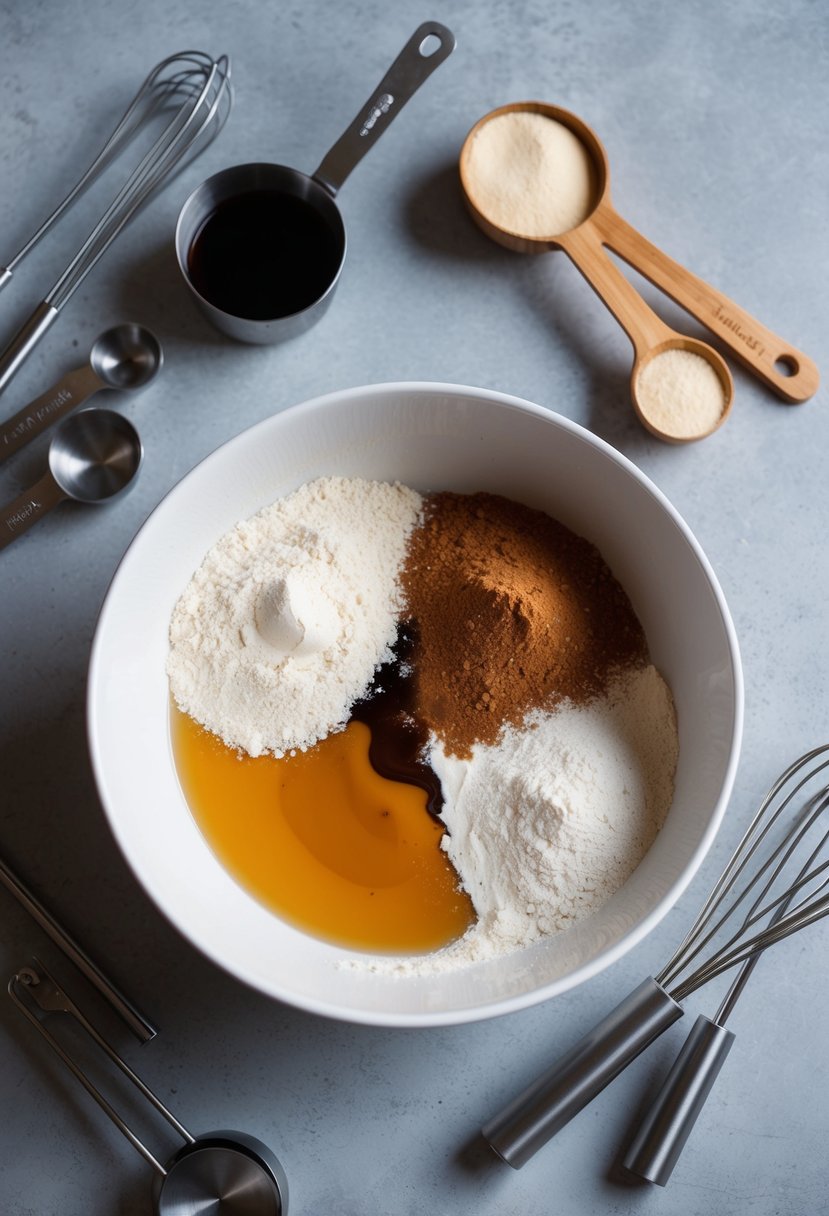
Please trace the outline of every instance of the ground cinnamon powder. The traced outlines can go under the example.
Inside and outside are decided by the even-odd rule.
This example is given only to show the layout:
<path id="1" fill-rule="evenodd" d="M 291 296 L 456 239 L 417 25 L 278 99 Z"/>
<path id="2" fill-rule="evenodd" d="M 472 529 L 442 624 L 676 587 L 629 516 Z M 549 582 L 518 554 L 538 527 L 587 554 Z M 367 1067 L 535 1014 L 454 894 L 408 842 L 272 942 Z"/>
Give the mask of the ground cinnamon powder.
<path id="1" fill-rule="evenodd" d="M 553 706 L 565 698 L 581 704 L 605 692 L 612 674 L 623 666 L 640 665 L 648 659 L 645 636 L 626 595 L 595 547 L 544 513 L 492 494 L 462 495 L 446 492 L 426 497 L 423 525 L 412 532 L 401 583 L 417 638 L 414 660 L 418 714 L 452 754 L 468 758 L 474 743 L 494 744 L 504 723 L 520 725 L 529 709 Z"/>

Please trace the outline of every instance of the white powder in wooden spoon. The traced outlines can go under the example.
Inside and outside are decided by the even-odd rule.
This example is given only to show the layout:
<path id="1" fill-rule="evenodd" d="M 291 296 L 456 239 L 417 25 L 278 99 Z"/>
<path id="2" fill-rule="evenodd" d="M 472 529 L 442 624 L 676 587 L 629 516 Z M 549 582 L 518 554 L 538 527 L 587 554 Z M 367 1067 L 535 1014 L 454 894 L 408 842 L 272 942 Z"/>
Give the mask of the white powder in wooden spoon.
<path id="1" fill-rule="evenodd" d="M 596 176 L 592 158 L 581 140 L 565 125 L 543 114 L 517 110 L 498 115 L 481 125 L 470 142 L 464 162 L 465 182 L 468 195 L 479 212 L 494 225 L 516 235 L 534 238 L 555 237 L 583 222 L 594 208 L 596 194 Z"/>
<path id="2" fill-rule="evenodd" d="M 696 439 L 709 434 L 721 421 L 726 405 L 726 396 L 720 377 L 707 359 L 692 351 L 678 348 L 665 350 L 646 363 L 637 376 L 635 390 L 640 411 L 658 431 L 678 439 Z"/>

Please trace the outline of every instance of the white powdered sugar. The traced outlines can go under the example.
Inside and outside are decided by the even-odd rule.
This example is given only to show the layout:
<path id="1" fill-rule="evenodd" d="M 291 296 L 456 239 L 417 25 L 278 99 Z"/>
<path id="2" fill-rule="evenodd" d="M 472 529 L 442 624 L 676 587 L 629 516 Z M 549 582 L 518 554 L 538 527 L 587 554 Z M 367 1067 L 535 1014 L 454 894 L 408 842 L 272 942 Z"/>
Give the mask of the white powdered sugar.
<path id="1" fill-rule="evenodd" d="M 564 930 L 589 914 L 622 886 L 649 848 L 670 806 L 678 749 L 675 715 L 670 690 L 653 666 L 621 673 L 607 696 L 580 707 L 567 701 L 551 712 L 533 711 L 522 728 L 506 727 L 495 746 L 476 745 L 468 761 L 447 754 L 434 742 L 428 758 L 441 780 L 445 801 L 442 817 L 449 830 L 442 843 L 474 905 L 478 920 L 459 941 L 432 955 L 379 959 L 359 966 L 405 976 L 452 970 L 526 946 L 542 937 Z"/>
<path id="2" fill-rule="evenodd" d="M 682 349 L 666 349 L 645 364 L 637 378 L 636 388 L 637 400 L 648 421 L 664 433 L 678 438 L 693 439 L 709 433 L 721 420 L 727 401 L 724 388 L 716 371 L 709 361 L 693 351 Z"/>
<path id="3" fill-rule="evenodd" d="M 168 671 L 172 695 L 181 709 L 229 745 L 255 756 L 268 752 L 277 756 L 312 745 L 346 724 L 352 704 L 365 692 L 378 665 L 390 658 L 401 606 L 398 578 L 409 534 L 421 516 L 422 500 L 417 492 L 401 485 L 342 478 L 321 478 L 304 486 L 233 528 L 210 550 L 177 603 L 171 620 Z"/>
<path id="4" fill-rule="evenodd" d="M 513 109 L 489 119 L 480 126 L 470 142 L 465 164 L 467 185 L 472 202 L 490 223 L 509 232 L 532 238 L 552 237 L 570 230 L 583 222 L 593 209 L 596 199 L 596 178 L 593 160 L 582 140 L 567 126 L 545 114 Z"/>

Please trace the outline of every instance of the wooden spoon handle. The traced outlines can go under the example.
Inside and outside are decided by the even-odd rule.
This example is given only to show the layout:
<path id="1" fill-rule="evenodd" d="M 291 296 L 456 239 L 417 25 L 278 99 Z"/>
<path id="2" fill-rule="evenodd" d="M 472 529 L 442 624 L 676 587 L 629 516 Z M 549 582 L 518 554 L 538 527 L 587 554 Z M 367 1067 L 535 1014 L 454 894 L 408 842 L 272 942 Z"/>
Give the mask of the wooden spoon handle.
<path id="1" fill-rule="evenodd" d="M 643 358 L 655 347 L 677 335 L 647 304 L 631 282 L 605 252 L 603 235 L 591 218 L 557 238 L 559 244 L 628 335 L 635 349 L 637 362 Z"/>
<path id="2" fill-rule="evenodd" d="M 604 244 L 707 327 L 729 348 L 735 357 L 782 398 L 791 403 L 801 403 L 815 394 L 819 384 L 819 373 L 814 363 L 804 354 L 773 333 L 722 293 L 674 261 L 631 226 L 610 206 L 604 204 L 591 219 Z"/>

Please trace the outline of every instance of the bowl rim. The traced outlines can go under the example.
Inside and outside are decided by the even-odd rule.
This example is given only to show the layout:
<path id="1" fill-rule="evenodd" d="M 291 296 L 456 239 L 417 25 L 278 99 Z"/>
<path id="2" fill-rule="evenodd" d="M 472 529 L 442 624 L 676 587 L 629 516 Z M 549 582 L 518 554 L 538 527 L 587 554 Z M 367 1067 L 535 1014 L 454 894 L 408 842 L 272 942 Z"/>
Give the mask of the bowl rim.
<path id="1" fill-rule="evenodd" d="M 716 573 L 689 526 L 664 493 L 632 460 L 587 428 L 551 409 L 509 393 L 452 382 L 416 380 L 379 382 L 330 391 L 280 409 L 236 433 L 198 460 L 168 489 L 137 530 L 113 572 L 100 607 L 91 644 L 87 675 L 86 710 L 87 745 L 97 791 L 106 821 L 130 870 L 154 906 L 188 943 L 233 978 L 266 995 L 304 1011 L 350 1023 L 383 1027 L 420 1028 L 466 1024 L 489 1019 L 538 1005 L 593 978 L 637 946 L 660 923 L 688 887 L 713 844 L 729 802 L 739 762 L 744 722 L 744 678 L 736 630 Z M 100 680 L 102 639 L 110 607 L 127 563 L 141 535 L 162 510 L 167 511 L 190 478 L 235 446 L 250 443 L 253 436 L 301 413 L 308 414 L 359 399 L 389 395 L 438 395 L 482 399 L 549 420 L 621 466 L 659 505 L 682 535 L 702 569 L 720 617 L 730 661 L 733 702 L 733 721 L 719 794 L 691 857 L 661 897 L 633 928 L 564 975 L 529 991 L 463 1009 L 406 1013 L 346 1008 L 336 1002 L 296 995 L 287 985 L 267 982 L 234 968 L 211 943 L 197 938 L 178 916 L 159 902 L 123 842 L 116 817 L 109 808 L 98 728 L 96 691 Z"/>

